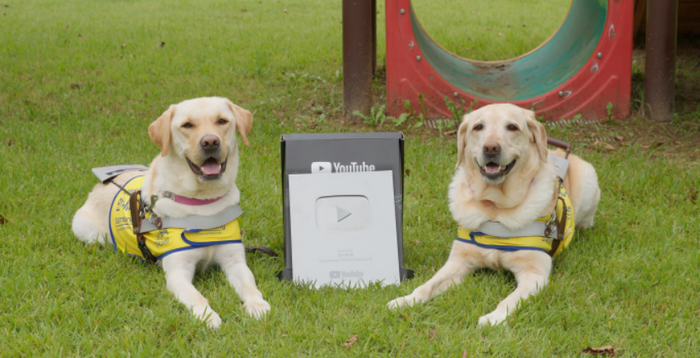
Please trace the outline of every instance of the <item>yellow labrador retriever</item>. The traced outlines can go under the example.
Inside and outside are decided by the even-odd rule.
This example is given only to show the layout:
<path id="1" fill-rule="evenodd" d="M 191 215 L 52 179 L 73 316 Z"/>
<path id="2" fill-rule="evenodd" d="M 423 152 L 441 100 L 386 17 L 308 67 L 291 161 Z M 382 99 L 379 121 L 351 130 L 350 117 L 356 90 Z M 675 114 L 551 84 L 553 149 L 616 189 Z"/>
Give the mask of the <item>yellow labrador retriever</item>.
<path id="1" fill-rule="evenodd" d="M 87 201 L 75 214 L 72 225 L 75 234 L 82 242 L 112 244 L 117 250 L 162 264 L 168 290 L 210 328 L 218 328 L 222 322 L 220 317 L 192 284 L 193 276 L 197 267 L 204 269 L 213 264 L 218 264 L 243 302 L 243 308 L 251 317 L 260 318 L 270 310 L 270 305 L 264 300 L 246 263 L 244 247 L 240 242 L 240 230 L 236 219 L 208 230 L 163 228 L 146 233 L 145 250 L 138 243 L 133 228 L 128 193 L 140 189 L 142 199 L 152 206 L 151 215 L 177 224 L 188 218 L 204 221 L 237 207 L 241 195 L 235 183 L 239 161 L 239 152 L 236 137 L 237 130 L 245 144 L 250 145 L 247 138 L 252 126 L 252 114 L 224 98 L 212 97 L 187 100 L 172 106 L 148 127 L 150 138 L 161 148 L 161 153 L 152 162 L 147 171 L 123 173 L 112 180 L 116 183 L 98 184 L 89 195 Z"/>
<path id="2" fill-rule="evenodd" d="M 509 104 L 496 104 L 483 107 L 465 116 L 458 130 L 458 155 L 457 168 L 448 192 L 450 210 L 460 229 L 447 262 L 429 281 L 414 290 L 410 295 L 392 300 L 387 306 L 394 308 L 426 301 L 448 289 L 478 268 L 505 269 L 513 272 L 517 282 L 517 289 L 499 303 L 493 312 L 479 318 L 479 325 L 500 323 L 518 307 L 518 302 L 536 294 L 546 286 L 552 265 L 551 255 L 558 254 L 571 239 L 574 227 L 578 229 L 591 227 L 600 197 L 596 172 L 592 165 L 573 155 L 568 156 L 568 170 L 555 155 L 564 156 L 563 151 L 551 152 L 547 150 L 547 139 L 544 127 L 536 121 L 534 112 Z M 555 162 L 564 169 L 559 173 Z"/>

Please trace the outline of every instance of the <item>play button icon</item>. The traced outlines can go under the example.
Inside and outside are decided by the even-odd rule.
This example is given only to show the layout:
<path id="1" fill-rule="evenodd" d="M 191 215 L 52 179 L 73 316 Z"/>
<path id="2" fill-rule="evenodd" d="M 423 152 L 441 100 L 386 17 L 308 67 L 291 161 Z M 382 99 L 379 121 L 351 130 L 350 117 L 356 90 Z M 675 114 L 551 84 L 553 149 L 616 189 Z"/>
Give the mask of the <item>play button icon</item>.
<path id="1" fill-rule="evenodd" d="M 332 173 L 332 167 L 330 162 L 312 162 L 311 167 L 311 173 L 315 174 L 318 173 Z"/>
<path id="2" fill-rule="evenodd" d="M 318 228 L 322 230 L 345 231 L 354 231 L 363 230 L 369 226 L 371 221 L 370 204 L 366 196 L 359 195 L 342 195 L 338 196 L 331 196 L 321 197 L 316 200 L 315 210 L 316 222 Z"/>
<path id="3" fill-rule="evenodd" d="M 340 207 L 336 207 L 337 211 L 337 222 L 340 222 L 345 219 L 351 215 L 351 212 L 348 211 L 343 209 Z"/>

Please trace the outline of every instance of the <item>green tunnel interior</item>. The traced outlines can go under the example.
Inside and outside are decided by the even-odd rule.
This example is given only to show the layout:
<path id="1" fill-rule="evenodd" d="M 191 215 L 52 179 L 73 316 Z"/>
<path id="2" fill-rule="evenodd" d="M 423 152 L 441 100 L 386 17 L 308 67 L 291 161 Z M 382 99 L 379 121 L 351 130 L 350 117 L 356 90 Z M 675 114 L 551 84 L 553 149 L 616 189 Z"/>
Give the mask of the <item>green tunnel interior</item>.
<path id="1" fill-rule="evenodd" d="M 514 101 L 532 98 L 551 91 L 573 76 L 587 61 L 596 47 L 604 30 L 608 8 L 606 0 L 573 0 L 568 13 L 561 26 L 547 41 L 534 50 L 522 56 L 504 61 L 486 62 L 471 60 L 457 56 L 435 43 L 422 27 L 415 14 L 413 7 L 410 9 L 411 23 L 417 43 L 424 57 L 443 78 L 457 88 L 476 97 L 498 101 Z"/>

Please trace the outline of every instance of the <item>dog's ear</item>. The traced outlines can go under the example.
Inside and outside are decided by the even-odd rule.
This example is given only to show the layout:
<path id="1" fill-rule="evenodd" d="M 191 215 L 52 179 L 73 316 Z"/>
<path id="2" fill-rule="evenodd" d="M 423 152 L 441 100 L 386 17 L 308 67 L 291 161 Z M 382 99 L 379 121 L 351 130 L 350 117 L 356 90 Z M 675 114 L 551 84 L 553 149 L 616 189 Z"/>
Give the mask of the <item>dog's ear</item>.
<path id="1" fill-rule="evenodd" d="M 458 150 L 458 160 L 456 166 L 457 169 L 461 164 L 463 160 L 464 151 L 466 146 L 467 137 L 466 133 L 467 133 L 469 118 L 469 113 L 463 117 L 463 120 L 458 129 L 458 138 L 457 142 Z"/>
<path id="2" fill-rule="evenodd" d="M 526 117 L 527 121 L 527 126 L 530 133 L 530 142 L 535 144 L 537 148 L 539 156 L 542 162 L 547 162 L 548 155 L 547 144 L 547 137 L 545 127 L 541 123 L 536 120 L 535 112 L 531 110 L 522 109 Z"/>
<path id="3" fill-rule="evenodd" d="M 161 148 L 161 156 L 165 156 L 168 154 L 171 132 L 170 128 L 172 119 L 176 109 L 176 105 L 171 105 L 168 110 L 163 113 L 159 118 L 149 125 L 148 132 L 151 140 Z"/>
<path id="4" fill-rule="evenodd" d="M 252 128 L 252 113 L 232 103 L 230 100 L 226 99 L 227 104 L 235 116 L 237 129 L 240 134 L 242 138 L 244 143 L 248 146 L 250 145 L 247 137 L 250 132 Z"/>

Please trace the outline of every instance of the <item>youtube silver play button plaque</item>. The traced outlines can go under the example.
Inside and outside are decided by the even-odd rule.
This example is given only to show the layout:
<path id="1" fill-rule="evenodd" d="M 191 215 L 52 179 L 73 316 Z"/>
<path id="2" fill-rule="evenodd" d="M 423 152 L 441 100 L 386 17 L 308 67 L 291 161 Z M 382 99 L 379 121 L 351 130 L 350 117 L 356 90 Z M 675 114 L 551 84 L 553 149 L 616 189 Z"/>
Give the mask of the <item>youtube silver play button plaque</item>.
<path id="1" fill-rule="evenodd" d="M 404 139 L 402 133 L 374 133 L 300 133 L 282 134 L 280 142 L 284 239 L 284 268 L 277 273 L 279 280 L 312 283 L 309 287 L 334 286 L 364 286 L 372 282 L 380 282 L 384 285 L 392 285 L 413 277 L 413 271 L 403 266 L 403 207 Z"/>
<path id="2" fill-rule="evenodd" d="M 391 171 L 376 171 L 372 172 L 319 174 L 301 174 L 289 175 L 289 203 L 291 228 L 291 236 L 294 241 L 291 252 L 294 264 L 293 279 L 298 282 L 311 283 L 317 288 L 326 285 L 334 285 L 346 287 L 363 287 L 372 282 L 379 282 L 383 285 L 400 284 L 400 276 L 396 240 L 397 230 L 394 212 L 393 178 Z"/>

